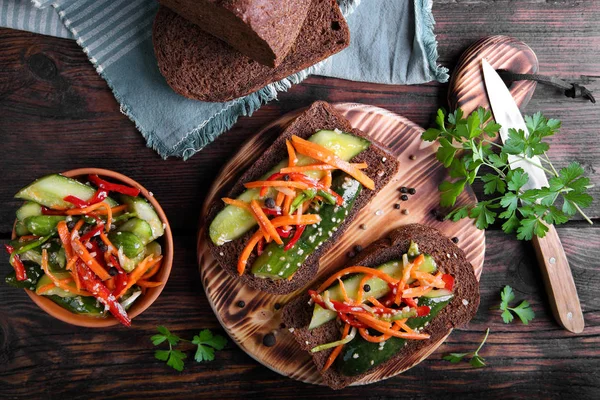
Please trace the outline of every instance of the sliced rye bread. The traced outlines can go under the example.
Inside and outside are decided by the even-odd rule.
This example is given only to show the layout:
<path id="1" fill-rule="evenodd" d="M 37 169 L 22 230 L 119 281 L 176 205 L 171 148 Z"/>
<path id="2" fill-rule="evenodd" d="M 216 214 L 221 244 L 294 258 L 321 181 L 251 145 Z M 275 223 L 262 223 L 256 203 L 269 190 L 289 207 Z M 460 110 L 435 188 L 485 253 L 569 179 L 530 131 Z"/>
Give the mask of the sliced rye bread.
<path id="1" fill-rule="evenodd" d="M 166 6 L 181 16 L 253 60 L 272 68 L 278 66 L 286 56 L 293 45 L 302 27 L 312 0 L 158 0 L 162 5 Z"/>
<path id="2" fill-rule="evenodd" d="M 463 251 L 436 229 L 418 224 L 411 224 L 392 231 L 386 237 L 372 243 L 361 252 L 346 266 L 357 265 L 376 267 L 388 261 L 401 259 L 402 255 L 407 252 L 411 240 L 418 244 L 420 251 L 431 255 L 435 260 L 440 271 L 451 274 L 455 279 L 453 290 L 455 297 L 422 331 L 432 336 L 427 340 L 410 340 L 406 346 L 391 359 L 362 375 L 352 376 L 342 375 L 335 370 L 335 365 L 323 373 L 321 371 L 333 349 L 311 354 L 316 367 L 321 373 L 325 383 L 335 389 L 340 389 L 380 369 L 389 368 L 428 346 L 433 345 L 443 338 L 454 328 L 467 324 L 475 315 L 480 302 L 479 287 L 472 266 L 467 259 Z M 313 306 L 307 305 L 310 298 L 306 292 L 284 306 L 282 320 L 288 329 L 293 327 L 293 335 L 302 349 L 308 351 L 316 345 L 339 340 L 341 335 L 340 324 L 337 319 L 309 331 L 307 328 L 312 316 Z M 417 364 L 421 360 L 414 360 Z M 410 362 L 408 366 L 415 365 Z"/>
<path id="3" fill-rule="evenodd" d="M 155 53 L 160 71 L 174 91 L 188 98 L 209 102 L 224 102 L 244 96 L 311 66 L 347 47 L 350 41 L 350 35 L 348 27 L 335 0 L 313 0 L 300 33 L 288 54 L 278 67 L 272 68 L 260 64 L 219 40 L 164 6 L 160 7 L 154 22 L 153 31 L 153 41 Z"/>
<path id="4" fill-rule="evenodd" d="M 246 243 L 256 229 L 253 229 L 238 239 L 219 246 L 214 245 L 207 234 L 207 238 L 212 254 L 223 268 L 231 275 L 242 280 L 246 284 L 255 289 L 274 294 L 287 294 L 303 286 L 313 279 L 318 270 L 320 256 L 326 252 L 344 232 L 360 210 L 388 183 L 398 170 L 399 164 L 396 158 L 380 144 L 367 137 L 371 142 L 370 147 L 352 159 L 352 162 L 368 162 L 368 168 L 364 171 L 375 183 L 375 190 L 362 189 L 348 215 L 337 231 L 314 252 L 306 260 L 291 279 L 273 280 L 253 277 L 250 270 L 256 257 L 253 253 L 248 261 L 246 272 L 240 277 L 237 272 L 237 261 Z M 244 173 L 233 187 L 225 196 L 230 197 L 238 197 L 245 189 L 243 183 L 258 180 L 279 162 L 287 157 L 285 140 L 294 135 L 307 139 L 319 130 L 332 130 L 337 129 L 362 137 L 366 137 L 362 131 L 352 128 L 349 122 L 345 119 L 326 102 L 319 101 L 314 103 L 287 126 L 283 132 L 252 166 Z M 210 224 L 219 211 L 224 208 L 221 200 L 212 203 L 205 223 Z M 384 175 L 378 176 L 378 171 L 384 171 Z M 382 162 L 385 156 L 386 162 Z"/>

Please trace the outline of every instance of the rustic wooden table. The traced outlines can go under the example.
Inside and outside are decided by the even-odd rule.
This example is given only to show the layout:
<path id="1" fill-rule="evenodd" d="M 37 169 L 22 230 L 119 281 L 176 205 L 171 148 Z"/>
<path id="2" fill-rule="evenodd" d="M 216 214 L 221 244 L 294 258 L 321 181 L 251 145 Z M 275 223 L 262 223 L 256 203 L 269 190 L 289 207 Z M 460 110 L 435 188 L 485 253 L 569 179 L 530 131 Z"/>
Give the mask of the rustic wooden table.
<path id="1" fill-rule="evenodd" d="M 317 100 L 362 102 L 389 109 L 427 127 L 437 106 L 445 104 L 446 85 L 432 84 L 408 87 L 367 84 L 313 76 L 249 118 L 241 118 L 234 128 L 187 162 L 176 159 L 162 161 L 146 144 L 131 122 L 123 115 L 105 82 L 96 73 L 75 42 L 0 28 L 0 169 L 3 181 L 0 190 L 0 243 L 7 242 L 18 203 L 11 195 L 37 176 L 79 167 L 100 167 L 120 171 L 152 189 L 171 220 L 175 238 L 175 262 L 170 281 L 156 304 L 135 320 L 134 327 L 93 330 L 69 326 L 44 314 L 22 291 L 0 287 L 0 397 L 13 398 L 133 397 L 282 398 L 333 397 L 332 390 L 292 381 L 268 370 L 230 343 L 211 363 L 197 364 L 189 360 L 182 374 L 155 360 L 149 338 L 160 323 L 189 338 L 201 328 L 221 329 L 203 293 L 196 264 L 196 223 L 203 195 L 222 164 L 249 135 L 278 116 Z M 496 227 L 487 231 L 487 249 L 481 285 L 482 303 L 478 314 L 466 329 L 457 331 L 427 360 L 402 375 L 368 387 L 349 388 L 334 395 L 353 398 L 437 398 L 462 396 L 559 398 L 571 394 L 584 398 L 600 397 L 600 229 L 575 220 L 559 229 L 573 272 L 586 322 L 586 330 L 577 336 L 560 329 L 552 317 L 531 244 L 506 236 Z M 461 52 L 476 39 L 491 34 L 510 34 L 528 43 L 538 55 L 541 71 L 577 81 L 600 94 L 600 26 L 600 1 L 539 1 L 445 0 L 434 3 L 441 62 L 452 68 Z M 562 167 L 570 160 L 580 161 L 596 185 L 592 192 L 596 200 L 587 212 L 600 223 L 600 183 L 599 106 L 580 100 L 565 99 L 557 90 L 539 87 L 525 112 L 541 111 L 564 122 L 561 134 L 553 138 L 550 156 Z M 517 298 L 530 300 L 537 316 L 530 325 L 503 324 L 498 311 L 490 310 L 500 302 L 499 292 L 507 283 L 516 290 Z M 492 332 L 482 352 L 489 366 L 474 370 L 467 364 L 453 365 L 441 359 L 443 353 L 470 351 L 476 347 L 488 326 Z M 11 270 L 5 256 L 0 264 L 2 277 Z"/>

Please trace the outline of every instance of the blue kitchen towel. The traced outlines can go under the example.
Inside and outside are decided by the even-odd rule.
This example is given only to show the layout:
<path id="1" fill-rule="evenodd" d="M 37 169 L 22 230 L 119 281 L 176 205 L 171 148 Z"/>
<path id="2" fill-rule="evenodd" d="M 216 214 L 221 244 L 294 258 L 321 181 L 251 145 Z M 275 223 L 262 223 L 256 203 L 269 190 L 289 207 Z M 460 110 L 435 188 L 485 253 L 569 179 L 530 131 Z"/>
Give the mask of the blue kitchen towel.
<path id="1" fill-rule="evenodd" d="M 277 98 L 278 92 L 287 90 L 311 74 L 319 74 L 352 80 L 393 84 L 416 84 L 437 80 L 442 82 L 447 80 L 447 70 L 437 65 L 437 44 L 433 33 L 432 0 L 363 0 L 337 0 L 351 28 L 351 47 L 314 66 L 268 86 L 251 95 L 224 103 L 206 103 L 187 99 L 173 92 L 159 72 L 153 52 L 151 36 L 153 19 L 158 6 L 155 0 L 31 0 L 0 0 L 0 26 L 74 39 L 84 50 L 98 72 L 107 82 L 121 105 L 121 109 L 135 124 L 146 140 L 148 146 L 154 148 L 162 157 L 177 156 L 187 159 L 231 127 L 241 115 L 250 115 L 263 104 Z"/>

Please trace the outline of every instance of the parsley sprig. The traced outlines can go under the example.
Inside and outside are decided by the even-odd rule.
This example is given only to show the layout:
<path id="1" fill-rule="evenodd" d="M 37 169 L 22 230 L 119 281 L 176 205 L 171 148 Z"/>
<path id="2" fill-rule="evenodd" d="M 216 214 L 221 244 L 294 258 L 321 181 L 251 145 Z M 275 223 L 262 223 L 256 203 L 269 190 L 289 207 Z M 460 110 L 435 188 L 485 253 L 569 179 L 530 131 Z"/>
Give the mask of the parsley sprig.
<path id="1" fill-rule="evenodd" d="M 474 219 L 477 228 L 485 229 L 497 220 L 503 221 L 502 228 L 506 233 L 516 232 L 519 239 L 529 240 L 535 235 L 543 238 L 548 230 L 548 224 L 561 224 L 567 222 L 571 216 L 578 212 L 590 223 L 592 222 L 581 209 L 591 205 L 593 199 L 586 191 L 593 186 L 588 178 L 583 176 L 584 171 L 580 164 L 574 162 L 557 171 L 547 156 L 549 144 L 543 140 L 555 134 L 562 124 L 558 120 L 546 118 L 540 113 L 525 117 L 528 135 L 522 130 L 509 129 L 509 138 L 504 145 L 495 143 L 494 139 L 501 126 L 493 120 L 490 112 L 480 107 L 466 118 L 460 108 L 448 114 L 442 109 L 438 110 L 436 121 L 437 127 L 428 129 L 421 137 L 426 141 L 436 141 L 440 144 L 436 157 L 449 171 L 450 178 L 439 185 L 441 195 L 440 206 L 453 207 L 459 195 L 464 191 L 466 184 L 472 184 L 478 178 L 484 183 L 484 195 L 497 196 L 479 202 L 475 205 L 460 206 L 451 211 L 446 218 L 455 221 L 468 217 Z M 512 169 L 509 164 L 509 156 L 524 160 L 528 157 L 538 156 L 541 164 L 534 164 L 550 175 L 549 186 L 538 189 L 522 189 L 529 179 L 528 174 L 521 168 Z M 557 206 L 562 201 L 562 207 Z"/>
<path id="2" fill-rule="evenodd" d="M 483 340 L 479 346 L 474 352 L 470 353 L 450 353 L 442 358 L 453 363 L 458 363 L 466 357 L 470 357 L 469 363 L 476 368 L 480 368 L 485 366 L 485 359 L 479 355 L 479 352 L 483 346 L 487 339 L 489 334 L 490 330 L 491 329 L 487 328 L 486 333 Z"/>
<path id="3" fill-rule="evenodd" d="M 167 365 L 180 372 L 184 369 L 184 360 L 188 356 L 180 350 L 174 349 L 181 341 L 191 343 L 197 346 L 196 352 L 194 358 L 196 362 L 211 361 L 215 358 L 215 350 L 222 350 L 228 341 L 223 337 L 219 335 L 214 335 L 210 330 L 206 329 L 199 332 L 199 334 L 194 336 L 192 341 L 183 339 L 172 333 L 165 326 L 157 326 L 158 334 L 152 336 L 151 340 L 155 347 L 167 342 L 169 346 L 169 350 L 155 350 L 155 358 L 161 361 L 166 361 Z"/>
<path id="4" fill-rule="evenodd" d="M 531 308 L 529 302 L 523 300 L 518 306 L 514 307 L 510 307 L 510 303 L 515 299 L 515 295 L 513 290 L 509 285 L 506 285 L 501 293 L 501 299 L 500 310 L 502 310 L 502 317 L 503 321 L 507 324 L 513 321 L 514 319 L 513 313 L 517 315 L 524 325 L 528 325 L 529 322 L 534 319 L 535 315 L 534 311 Z"/>

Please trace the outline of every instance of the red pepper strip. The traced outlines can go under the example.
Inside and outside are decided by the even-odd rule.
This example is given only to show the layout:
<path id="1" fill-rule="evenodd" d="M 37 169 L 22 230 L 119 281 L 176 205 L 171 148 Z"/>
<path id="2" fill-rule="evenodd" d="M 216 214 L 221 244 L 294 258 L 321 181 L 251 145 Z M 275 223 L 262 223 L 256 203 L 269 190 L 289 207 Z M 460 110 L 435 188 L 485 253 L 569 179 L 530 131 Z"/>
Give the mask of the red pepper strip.
<path id="1" fill-rule="evenodd" d="M 126 287 L 128 283 L 128 276 L 127 274 L 120 265 L 117 259 L 114 255 L 110 255 L 110 261 L 112 265 L 118 270 L 118 274 L 114 277 L 115 281 L 115 288 L 113 293 L 121 293 L 122 289 Z"/>
<path id="2" fill-rule="evenodd" d="M 265 214 L 270 215 L 276 216 L 280 216 L 282 215 L 282 211 L 280 210 L 270 209 L 265 207 L 261 209 Z"/>
<path id="3" fill-rule="evenodd" d="M 430 313 L 430 309 L 431 310 L 429 306 L 420 306 L 416 308 L 417 312 L 417 316 L 420 317 L 426 316 Z"/>
<path id="4" fill-rule="evenodd" d="M 56 210 L 50 209 L 44 206 L 42 206 L 42 214 L 45 215 L 66 215 L 65 212 L 67 210 Z"/>
<path id="5" fill-rule="evenodd" d="M 338 316 L 340 320 L 348 324 L 357 328 L 368 328 L 368 326 L 361 322 L 357 320 L 351 315 L 346 314 L 339 312 L 338 311 Z"/>
<path id="6" fill-rule="evenodd" d="M 97 234 L 103 230 L 105 225 L 102 223 L 98 223 L 95 228 L 94 228 L 86 233 L 85 235 L 80 238 L 81 242 L 84 243 L 89 240 Z"/>
<path id="7" fill-rule="evenodd" d="M 15 254 L 13 257 L 12 255 L 14 251 L 14 249 L 12 246 L 5 244 L 5 247 L 9 255 L 10 254 L 11 255 L 13 259 L 13 267 L 15 271 L 16 275 L 16 279 L 19 281 L 23 281 L 27 279 L 27 276 L 25 268 L 21 260 L 20 259 L 19 255 Z"/>
<path id="8" fill-rule="evenodd" d="M 331 189 L 327 187 L 321 183 L 300 173 L 291 173 L 287 175 L 289 175 L 292 180 L 302 182 L 307 184 L 315 188 L 320 189 L 334 196 L 336 200 L 337 205 L 342 205 L 344 201 L 342 197 L 337 193 Z"/>
<path id="9" fill-rule="evenodd" d="M 257 246 L 257 255 L 259 256 L 263 253 L 265 241 L 264 236 L 262 239 L 258 241 Z"/>
<path id="10" fill-rule="evenodd" d="M 98 175 L 89 175 L 87 178 L 99 188 L 108 191 L 116 192 L 124 194 L 130 196 L 134 197 L 139 196 L 140 190 L 129 186 L 113 183 L 104 180 L 98 177 Z"/>
<path id="11" fill-rule="evenodd" d="M 413 298 L 404 298 L 403 300 L 409 307 L 416 308 L 418 307 L 417 303 L 415 302 Z"/>
<path id="12" fill-rule="evenodd" d="M 445 289 L 452 291 L 453 290 L 454 282 L 454 277 L 448 274 L 443 274 L 441 278 L 445 283 Z"/>
<path id="13" fill-rule="evenodd" d="M 295 233 L 291 240 L 285 245 L 284 250 L 285 251 L 287 251 L 293 247 L 299 240 L 306 227 L 306 225 L 297 225 Z"/>
<path id="14" fill-rule="evenodd" d="M 131 326 L 131 321 L 125 310 L 110 291 L 98 277 L 82 262 L 77 262 L 76 267 L 79 275 L 86 290 L 92 294 L 99 302 L 107 306 L 112 315 L 124 325 L 128 327 Z"/>
<path id="15" fill-rule="evenodd" d="M 270 181 L 277 180 L 280 178 L 283 178 L 285 174 L 279 173 L 275 173 L 266 179 L 266 181 Z M 260 197 L 264 197 L 266 195 L 268 188 L 266 187 L 262 187 L 260 191 Z"/>
<path id="16" fill-rule="evenodd" d="M 281 227 L 277 227 L 276 230 L 278 234 L 279 234 L 281 238 L 287 238 L 289 237 L 291 233 L 291 229 L 289 230 L 285 230 Z"/>
<path id="17" fill-rule="evenodd" d="M 98 189 L 95 193 L 90 199 L 86 201 L 72 195 L 66 196 L 63 200 L 73 204 L 74 205 L 79 208 L 83 208 L 102 201 L 108 196 L 108 192 L 106 190 Z"/>

